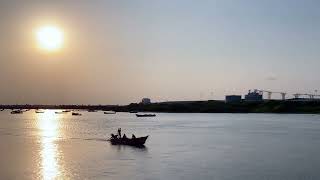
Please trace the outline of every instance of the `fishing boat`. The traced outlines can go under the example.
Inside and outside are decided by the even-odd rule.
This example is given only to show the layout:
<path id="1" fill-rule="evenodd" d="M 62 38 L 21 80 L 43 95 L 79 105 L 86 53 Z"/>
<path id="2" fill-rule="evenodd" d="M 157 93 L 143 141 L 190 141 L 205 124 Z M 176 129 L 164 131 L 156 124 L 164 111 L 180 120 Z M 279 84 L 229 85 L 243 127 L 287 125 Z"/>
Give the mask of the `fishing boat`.
<path id="1" fill-rule="evenodd" d="M 145 143 L 148 137 L 149 136 L 143 136 L 145 137 L 131 138 L 111 138 L 110 141 L 112 145 L 123 145 L 136 146 L 140 147 L 138 146 L 144 146 Z"/>
<path id="2" fill-rule="evenodd" d="M 146 141 L 149 136 L 139 137 L 135 137 L 135 135 L 132 135 L 132 138 L 127 138 L 125 134 L 122 137 L 121 134 L 121 128 L 118 128 L 118 133 L 117 135 L 111 134 L 111 138 L 108 140 L 110 141 L 112 145 L 126 145 L 140 147 L 144 147 L 144 145 Z"/>
<path id="3" fill-rule="evenodd" d="M 15 110 L 11 111 L 11 114 L 22 114 L 24 112 L 21 110 Z"/>
<path id="4" fill-rule="evenodd" d="M 105 111 L 104 114 L 116 114 L 116 112 L 114 111 Z"/>
<path id="5" fill-rule="evenodd" d="M 73 112 L 72 111 L 72 115 L 75 116 L 81 116 L 82 114 L 81 113 Z"/>
<path id="6" fill-rule="evenodd" d="M 137 117 L 155 117 L 157 115 L 155 114 L 136 114 Z"/>

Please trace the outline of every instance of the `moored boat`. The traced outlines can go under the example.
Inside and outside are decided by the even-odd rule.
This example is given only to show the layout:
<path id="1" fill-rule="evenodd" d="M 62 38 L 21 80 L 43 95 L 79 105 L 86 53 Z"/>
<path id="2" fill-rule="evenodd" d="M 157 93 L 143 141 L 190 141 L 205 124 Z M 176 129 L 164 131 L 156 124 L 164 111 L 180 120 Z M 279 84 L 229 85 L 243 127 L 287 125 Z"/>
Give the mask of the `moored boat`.
<path id="1" fill-rule="evenodd" d="M 105 111 L 104 114 L 116 114 L 116 112 L 114 111 Z"/>
<path id="2" fill-rule="evenodd" d="M 44 111 L 38 110 L 36 110 L 35 113 L 44 113 Z"/>
<path id="3" fill-rule="evenodd" d="M 22 114 L 24 112 L 21 110 L 15 110 L 11 111 L 11 114 Z"/>
<path id="4" fill-rule="evenodd" d="M 155 114 L 136 114 L 137 117 L 155 117 L 157 115 Z"/>
<path id="5" fill-rule="evenodd" d="M 82 116 L 82 114 L 76 112 L 72 112 L 72 116 Z"/>
<path id="6" fill-rule="evenodd" d="M 72 111 L 72 115 L 75 116 L 81 116 L 82 114 L 81 113 L 73 112 Z"/>
<path id="7" fill-rule="evenodd" d="M 56 110 L 55 114 L 63 114 L 65 112 L 57 111 Z"/>

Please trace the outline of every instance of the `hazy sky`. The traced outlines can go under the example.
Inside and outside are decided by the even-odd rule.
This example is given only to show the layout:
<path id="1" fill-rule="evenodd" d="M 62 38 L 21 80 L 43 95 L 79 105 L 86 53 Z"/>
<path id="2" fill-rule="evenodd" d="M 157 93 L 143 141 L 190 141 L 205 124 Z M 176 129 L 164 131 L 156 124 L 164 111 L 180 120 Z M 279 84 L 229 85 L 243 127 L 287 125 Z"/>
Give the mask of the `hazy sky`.
<path id="1" fill-rule="evenodd" d="M 316 89 L 320 89 L 320 77 L 319 73 L 320 63 L 320 2 L 316 0 L 238 0 L 202 1 L 186 0 L 132 1 L 82 0 L 56 1 L 0 0 L 0 103 L 61 104 L 124 104 L 138 101 L 143 97 L 149 97 L 155 101 L 176 100 L 223 99 L 225 94 L 243 94 L 254 88 L 294 93 L 299 92 L 312 92 Z M 34 29 L 49 24 L 53 24 L 63 29 L 65 36 L 64 48 L 55 53 L 45 53 L 35 47 Z"/>

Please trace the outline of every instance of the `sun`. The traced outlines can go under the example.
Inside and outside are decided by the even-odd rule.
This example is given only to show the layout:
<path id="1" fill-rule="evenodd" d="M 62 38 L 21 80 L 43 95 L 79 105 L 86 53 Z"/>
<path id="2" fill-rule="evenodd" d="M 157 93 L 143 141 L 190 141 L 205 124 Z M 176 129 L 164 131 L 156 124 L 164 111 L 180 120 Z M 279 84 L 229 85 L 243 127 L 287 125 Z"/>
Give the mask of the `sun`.
<path id="1" fill-rule="evenodd" d="M 58 27 L 50 25 L 46 26 L 43 26 L 37 29 L 36 32 L 36 38 L 39 49 L 40 48 L 47 51 L 54 51 L 58 50 L 62 48 L 64 39 L 63 32 L 59 27 Z"/>

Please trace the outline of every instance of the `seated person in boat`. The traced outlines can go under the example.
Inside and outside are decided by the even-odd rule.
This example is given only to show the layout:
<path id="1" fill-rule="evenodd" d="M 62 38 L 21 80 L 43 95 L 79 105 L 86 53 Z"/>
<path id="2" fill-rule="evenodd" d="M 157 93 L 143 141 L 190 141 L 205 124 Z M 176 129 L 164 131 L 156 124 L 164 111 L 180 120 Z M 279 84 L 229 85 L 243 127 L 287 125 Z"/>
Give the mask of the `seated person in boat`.
<path id="1" fill-rule="evenodd" d="M 134 134 L 132 134 L 132 139 L 135 139 L 136 138 Z"/>
<path id="2" fill-rule="evenodd" d="M 111 134 L 111 136 L 113 139 L 117 139 L 118 138 L 116 134 L 115 136 L 112 132 Z"/>
<path id="3" fill-rule="evenodd" d="M 124 134 L 123 137 L 123 139 L 127 139 L 126 134 Z"/>

